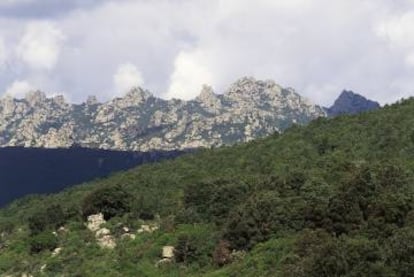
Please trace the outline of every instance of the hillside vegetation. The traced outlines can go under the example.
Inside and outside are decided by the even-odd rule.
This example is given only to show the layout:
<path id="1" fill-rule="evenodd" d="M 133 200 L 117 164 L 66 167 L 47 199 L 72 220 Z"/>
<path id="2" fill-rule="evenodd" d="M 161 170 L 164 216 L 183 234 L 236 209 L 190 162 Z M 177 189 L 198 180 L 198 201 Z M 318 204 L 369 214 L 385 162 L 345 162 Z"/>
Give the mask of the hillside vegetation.
<path id="1" fill-rule="evenodd" d="M 355 116 L 343 116 L 332 119 L 321 118 L 304 127 L 294 126 L 281 135 L 275 135 L 245 144 L 202 151 L 152 165 L 147 165 L 94 182 L 74 187 L 56 195 L 28 197 L 15 202 L 0 212 L 0 272 L 5 274 L 30 273 L 35 276 L 281 276 L 293 277 L 355 276 L 413 276 L 414 268 L 414 98 L 379 110 Z M 85 227 L 86 217 L 102 212 L 116 244 L 114 249 L 100 248 L 93 233 Z M 175 246 L 174 261 L 160 263 L 162 246 Z M 143 224 L 160 226 L 153 232 L 136 232 Z M 136 235 L 135 240 L 125 236 L 125 226 Z M 61 253 L 51 253 L 59 247 Z"/>

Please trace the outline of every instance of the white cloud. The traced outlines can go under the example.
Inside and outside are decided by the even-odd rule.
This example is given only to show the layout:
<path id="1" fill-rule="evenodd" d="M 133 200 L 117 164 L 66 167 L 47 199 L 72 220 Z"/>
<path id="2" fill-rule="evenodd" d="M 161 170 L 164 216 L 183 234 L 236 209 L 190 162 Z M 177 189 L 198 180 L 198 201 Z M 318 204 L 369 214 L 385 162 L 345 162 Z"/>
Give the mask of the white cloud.
<path id="1" fill-rule="evenodd" d="M 17 48 L 17 54 L 19 58 L 33 69 L 42 69 L 51 70 L 56 64 L 58 60 L 64 38 L 62 31 L 50 22 L 33 22 L 28 24 L 24 34 Z"/>
<path id="2" fill-rule="evenodd" d="M 2 2 L 0 2 L 0 6 L 10 6 L 20 4 L 25 4 L 33 2 L 33 0 L 2 0 Z"/>
<path id="3" fill-rule="evenodd" d="M 244 75 L 252 75 L 260 79 L 271 78 L 282 85 L 293 87 L 315 102 L 329 105 L 343 88 L 351 89 L 383 103 L 397 100 L 402 95 L 408 96 L 414 86 L 412 75 L 414 53 L 414 2 L 381 0 L 256 0 L 198 0 L 190 1 L 178 0 L 142 1 L 127 0 L 123 1 L 102 1 L 98 4 L 81 9 L 82 5 L 54 17 L 53 24 L 32 22 L 23 17 L 9 18 L 0 16 L 1 34 L 5 39 L 7 47 L 19 44 L 18 58 L 25 63 L 12 62 L 14 73 L 0 74 L 0 85 L 9 83 L 14 79 L 27 80 L 46 90 L 64 90 L 76 101 L 83 101 L 88 94 L 95 94 L 105 100 L 113 95 L 113 86 L 120 93 L 141 82 L 137 76 L 145 75 L 145 87 L 158 95 L 169 97 L 193 98 L 198 94 L 203 83 L 210 83 L 218 93 L 223 92 L 229 84 Z M 120 61 L 129 61 L 129 70 L 120 71 L 116 82 L 114 72 Z M 28 25 L 23 40 L 15 37 Z M 63 47 L 62 32 L 66 39 Z"/>
<path id="4" fill-rule="evenodd" d="M 409 11 L 398 15 L 394 15 L 381 22 L 378 27 L 377 30 L 378 35 L 389 41 L 389 43 L 395 46 L 407 48 L 412 48 L 414 45 L 414 11 Z"/>
<path id="5" fill-rule="evenodd" d="M 142 86 L 144 84 L 144 80 L 141 73 L 135 65 L 131 63 L 124 63 L 119 66 L 116 72 L 113 77 L 113 81 L 115 86 L 116 92 L 116 94 L 120 93 L 124 93 L 134 87 Z"/>
<path id="6" fill-rule="evenodd" d="M 3 67 L 6 60 L 6 47 L 3 39 L 2 38 L 1 36 L 0 38 L 0 70 Z"/>
<path id="7" fill-rule="evenodd" d="M 26 93 L 34 89 L 32 85 L 27 81 L 23 80 L 16 80 L 7 88 L 5 94 L 13 97 L 20 98 L 24 97 Z"/>
<path id="8" fill-rule="evenodd" d="M 406 64 L 410 67 L 414 67 L 414 11 L 409 11 L 403 13 L 399 15 L 394 15 L 388 18 L 380 23 L 377 29 L 377 34 L 382 38 L 388 42 L 393 52 L 401 52 L 404 56 L 404 60 Z"/>
<path id="9" fill-rule="evenodd" d="M 413 51 L 409 53 L 408 53 L 405 60 L 407 65 L 413 67 L 414 67 L 414 51 Z"/>
<path id="10" fill-rule="evenodd" d="M 171 83 L 168 92 L 165 96 L 167 98 L 178 98 L 187 100 L 191 99 L 201 91 L 201 84 L 210 84 L 214 81 L 213 72 L 210 71 L 206 63 L 206 55 L 200 51 L 196 51 L 194 52 L 183 52 L 179 53 L 174 62 L 174 71 L 171 76 Z"/>

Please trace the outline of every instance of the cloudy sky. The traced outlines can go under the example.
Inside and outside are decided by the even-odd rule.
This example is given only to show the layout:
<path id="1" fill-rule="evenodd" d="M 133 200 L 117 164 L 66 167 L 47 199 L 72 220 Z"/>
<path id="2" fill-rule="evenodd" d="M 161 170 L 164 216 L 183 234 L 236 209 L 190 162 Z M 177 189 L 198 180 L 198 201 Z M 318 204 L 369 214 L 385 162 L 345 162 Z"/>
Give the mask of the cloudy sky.
<path id="1" fill-rule="evenodd" d="M 221 93 L 233 82 L 243 76 L 253 76 L 259 79 L 272 79 L 283 86 L 292 87 L 318 104 L 329 105 L 342 89 L 351 89 L 383 103 L 390 103 L 402 97 L 414 95 L 414 0 L 155 0 L 0 0 L 0 95 L 9 94 L 19 97 L 30 89 L 40 89 L 51 95 L 63 93 L 70 101 L 79 102 L 85 100 L 88 95 L 97 95 L 100 100 L 124 94 L 130 87 L 138 85 L 148 89 L 160 97 L 189 99 L 195 97 L 204 83 L 211 84 L 217 93 Z"/>

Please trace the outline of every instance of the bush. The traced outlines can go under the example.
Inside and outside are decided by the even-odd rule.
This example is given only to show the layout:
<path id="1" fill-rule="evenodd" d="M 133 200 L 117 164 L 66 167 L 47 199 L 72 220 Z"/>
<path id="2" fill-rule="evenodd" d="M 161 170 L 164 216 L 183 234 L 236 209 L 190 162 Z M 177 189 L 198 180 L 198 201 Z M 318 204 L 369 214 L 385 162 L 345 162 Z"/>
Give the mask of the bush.
<path id="1" fill-rule="evenodd" d="M 178 235 L 174 253 L 176 262 L 186 264 L 196 264 L 200 266 L 208 265 L 212 263 L 212 259 L 211 259 L 217 240 L 216 235 L 213 229 L 208 225 L 201 224 L 197 225 L 182 225 L 178 226 L 177 233 Z"/>
<path id="2" fill-rule="evenodd" d="M 57 247 L 58 245 L 58 240 L 56 236 L 53 233 L 49 232 L 42 232 L 31 237 L 30 242 L 30 249 L 32 253 L 38 253 L 45 250 L 49 250 L 51 251 Z"/>
<path id="3" fill-rule="evenodd" d="M 334 237 L 322 230 L 311 231 L 306 229 L 298 239 L 294 248 L 295 258 L 290 260 L 286 260 L 283 266 L 284 276 L 291 277 L 319 277 L 342 276 L 346 277 L 367 276 L 389 277 L 395 276 L 393 270 L 384 263 L 382 252 L 377 242 L 363 237 L 352 238 L 345 236 L 338 238 Z"/>
<path id="4" fill-rule="evenodd" d="M 4 219 L 0 220 L 0 234 L 4 233 L 7 234 L 11 233 L 15 227 L 15 223 L 11 220 L 7 219 Z"/>
<path id="5" fill-rule="evenodd" d="M 55 229 L 64 224 L 66 220 L 64 213 L 60 205 L 56 204 L 48 205 L 45 209 L 42 209 L 36 212 L 29 217 L 29 227 L 33 235 L 37 234 L 49 229 Z"/>
<path id="6" fill-rule="evenodd" d="M 97 189 L 86 196 L 83 201 L 82 206 L 82 213 L 85 218 L 90 215 L 99 213 L 103 214 L 106 220 L 116 216 L 120 216 L 130 211 L 131 195 L 124 190 L 121 186 L 117 185 Z"/>
<path id="7" fill-rule="evenodd" d="M 188 264 L 193 262 L 197 260 L 197 256 L 198 256 L 197 250 L 196 243 L 192 237 L 186 234 L 185 234 L 178 236 L 177 244 L 174 252 L 175 258 L 177 262 L 182 263 Z"/>
<path id="8" fill-rule="evenodd" d="M 184 202 L 185 210 L 181 212 L 182 216 L 179 218 L 187 218 L 187 223 L 200 222 L 213 222 L 219 224 L 223 223 L 231 209 L 243 202 L 246 198 L 249 190 L 248 185 L 234 181 L 230 181 L 218 179 L 218 180 L 196 183 L 185 188 L 184 195 Z"/>
<path id="9" fill-rule="evenodd" d="M 304 201 L 297 197 L 291 197 L 281 198 L 277 192 L 271 191 L 264 191 L 250 197 L 246 202 L 230 214 L 228 219 L 226 229 L 223 237 L 230 242 L 233 249 L 250 249 L 257 243 L 265 241 L 278 232 L 293 231 L 300 230 L 304 225 Z"/>
<path id="10" fill-rule="evenodd" d="M 406 277 L 413 276 L 414 268 L 414 228 L 411 227 L 407 228 L 403 228 L 398 230 L 390 239 L 389 246 L 390 244 L 390 252 L 388 253 L 387 262 L 389 264 L 398 272 L 398 276 Z"/>

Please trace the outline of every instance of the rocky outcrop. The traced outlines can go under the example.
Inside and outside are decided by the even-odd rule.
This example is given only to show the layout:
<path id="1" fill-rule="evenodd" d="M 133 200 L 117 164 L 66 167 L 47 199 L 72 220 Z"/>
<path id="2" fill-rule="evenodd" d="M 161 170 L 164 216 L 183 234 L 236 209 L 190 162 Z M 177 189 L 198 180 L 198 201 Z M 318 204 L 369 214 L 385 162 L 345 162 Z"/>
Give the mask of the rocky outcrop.
<path id="1" fill-rule="evenodd" d="M 159 226 L 154 224 L 148 225 L 150 224 L 144 224 L 136 231 L 140 234 L 141 233 L 152 233 L 159 229 Z"/>
<path id="2" fill-rule="evenodd" d="M 87 227 L 90 231 L 95 232 L 96 232 L 100 229 L 101 225 L 105 224 L 106 222 L 102 213 L 98 213 L 100 214 L 96 214 L 88 216 L 87 221 Z"/>
<path id="3" fill-rule="evenodd" d="M 336 100 L 331 107 L 326 109 L 326 111 L 329 117 L 333 117 L 344 114 L 356 114 L 361 113 L 367 111 L 378 109 L 380 108 L 380 104 L 378 102 L 372 101 L 362 96 L 351 91 L 344 90 Z"/>
<path id="4" fill-rule="evenodd" d="M 106 223 L 106 222 L 102 213 L 98 213 L 100 214 L 96 214 L 88 216 L 87 228 L 91 231 L 95 233 L 95 235 L 98 245 L 102 247 L 103 248 L 113 249 L 116 247 L 116 243 L 114 238 L 111 234 L 110 230 L 106 228 L 101 228 L 102 225 Z"/>
<path id="5" fill-rule="evenodd" d="M 85 103 L 77 104 L 68 104 L 62 96 L 48 98 L 40 91 L 29 93 L 24 99 L 15 99 L 4 97 L 0 99 L 0 146 L 45 147 L 49 148 L 79 146 L 94 148 L 138 151 L 159 150 L 171 150 L 226 145 L 247 141 L 283 130 L 295 123 L 304 124 L 318 117 L 325 116 L 324 109 L 312 104 L 298 94 L 293 89 L 281 87 L 272 81 L 262 81 L 245 77 L 232 84 L 223 94 L 216 94 L 210 86 L 203 86 L 201 93 L 194 100 L 186 101 L 176 99 L 166 100 L 155 97 L 149 92 L 140 88 L 135 88 L 121 98 L 116 98 L 104 103 L 99 103 L 95 97 L 89 97 Z"/>
<path id="6" fill-rule="evenodd" d="M 102 228 L 97 231 L 96 231 L 95 235 L 97 240 L 98 245 L 102 247 L 103 248 L 113 249 L 116 247 L 116 243 L 114 238 L 111 234 L 110 230 L 106 228 Z"/>

